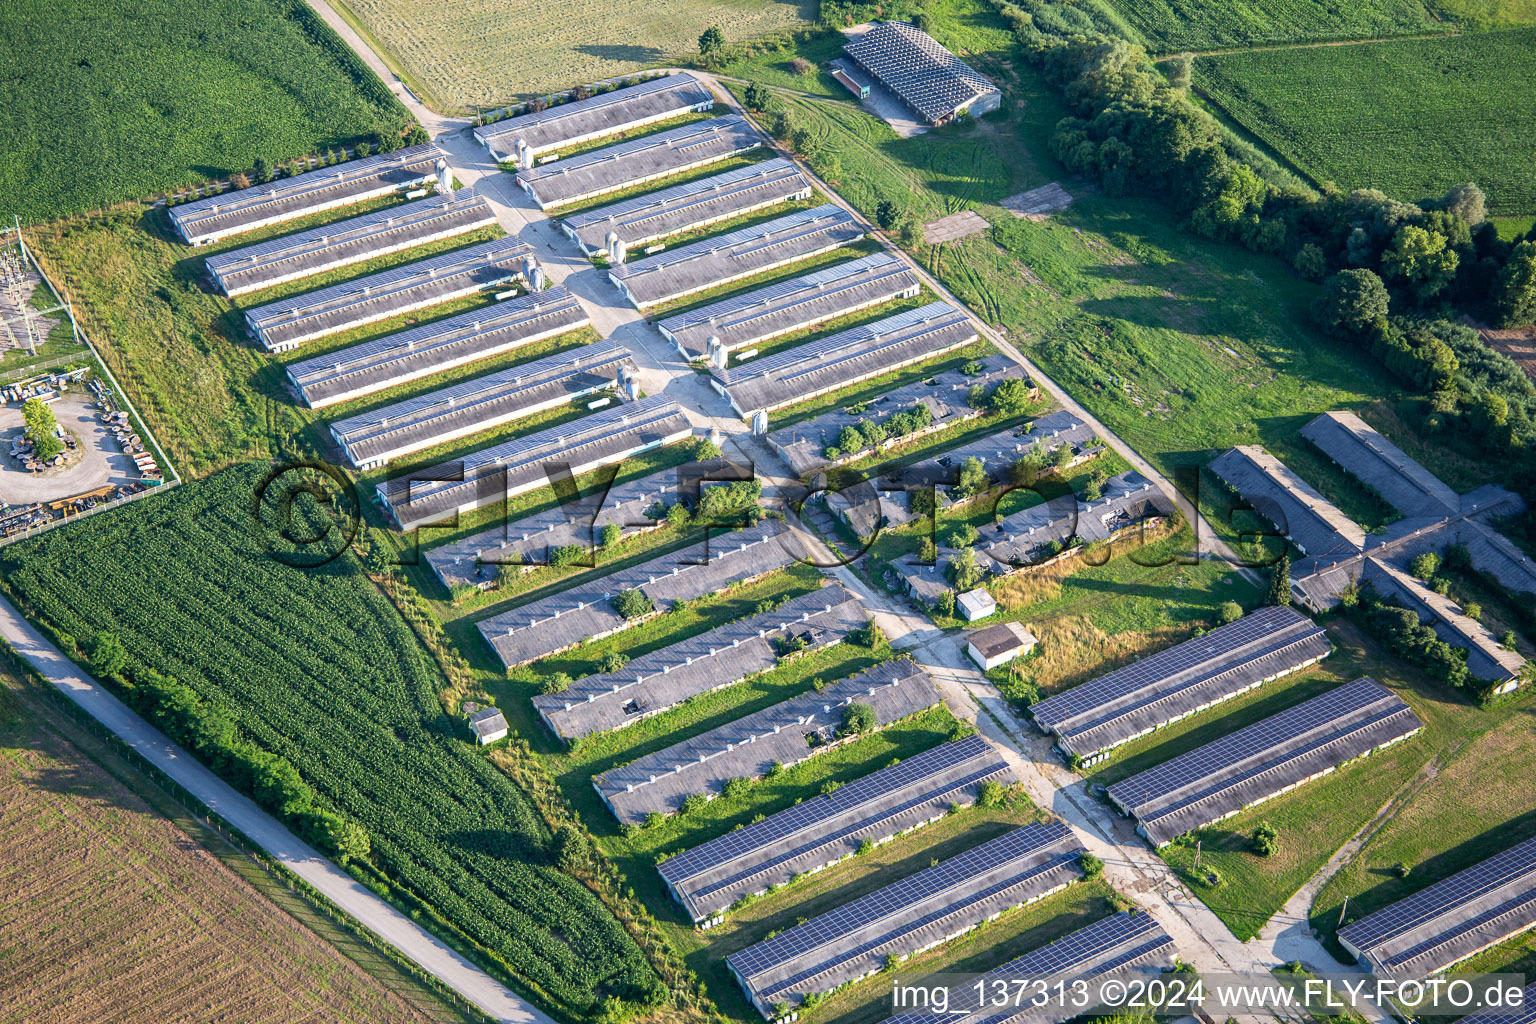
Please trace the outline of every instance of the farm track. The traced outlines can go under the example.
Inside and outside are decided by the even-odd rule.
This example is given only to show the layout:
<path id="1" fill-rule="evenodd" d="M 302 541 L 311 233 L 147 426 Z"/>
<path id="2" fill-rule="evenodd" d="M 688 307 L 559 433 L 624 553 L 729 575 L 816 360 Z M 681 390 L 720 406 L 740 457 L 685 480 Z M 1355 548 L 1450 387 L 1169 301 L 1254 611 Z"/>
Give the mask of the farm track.
<path id="1" fill-rule="evenodd" d="M 1462 34 L 1458 29 L 1444 32 L 1434 32 L 1352 39 L 1266 44 L 1247 47 L 1235 47 L 1197 51 L 1182 51 L 1153 58 L 1154 63 L 1164 63 L 1183 56 L 1189 56 L 1194 58 L 1259 52 L 1351 46 L 1419 39 L 1436 39 L 1458 37 Z"/>

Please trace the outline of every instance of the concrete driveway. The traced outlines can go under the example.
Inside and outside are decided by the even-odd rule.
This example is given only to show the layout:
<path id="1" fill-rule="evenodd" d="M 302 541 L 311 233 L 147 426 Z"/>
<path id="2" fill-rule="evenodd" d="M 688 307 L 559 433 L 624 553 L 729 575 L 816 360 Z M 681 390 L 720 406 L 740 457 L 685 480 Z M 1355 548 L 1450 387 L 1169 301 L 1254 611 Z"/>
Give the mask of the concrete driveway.
<path id="1" fill-rule="evenodd" d="M 60 424 L 75 434 L 84 449 L 84 459 L 63 470 L 28 473 L 9 457 L 8 442 L 0 450 L 0 502 L 18 505 L 50 501 L 72 496 L 110 484 L 123 485 L 140 478 L 131 458 L 117 448 L 115 440 L 104 425 L 100 423 L 87 395 L 77 393 L 66 395 L 51 406 Z M 0 439 L 7 439 L 23 426 L 22 408 L 18 405 L 0 406 Z"/>

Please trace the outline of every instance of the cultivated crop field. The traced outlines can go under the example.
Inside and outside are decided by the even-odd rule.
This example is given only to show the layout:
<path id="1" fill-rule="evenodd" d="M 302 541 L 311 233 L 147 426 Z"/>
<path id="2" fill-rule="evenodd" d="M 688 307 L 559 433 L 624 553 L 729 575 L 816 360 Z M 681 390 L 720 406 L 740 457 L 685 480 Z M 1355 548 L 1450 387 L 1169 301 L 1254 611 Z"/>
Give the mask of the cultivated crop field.
<path id="1" fill-rule="evenodd" d="M 1358 0 L 1344 5 L 1323 0 L 1232 0 L 1222 3 L 1193 3 L 1188 0 L 1110 0 L 1111 5 L 1138 34 L 1153 53 L 1292 43 L 1373 38 L 1448 30 L 1446 26 L 1432 18 L 1420 0 Z"/>
<path id="2" fill-rule="evenodd" d="M 1433 39 L 1408 39 L 1350 46 L 1288 49 L 1204 57 L 1195 61 L 1195 87 L 1314 182 L 1332 181 L 1344 188 L 1377 188 L 1404 202 L 1442 194 L 1452 184 L 1473 180 L 1486 191 L 1492 212 L 1520 215 L 1536 208 L 1536 93 L 1529 86 L 1536 73 L 1536 30 L 1525 29 Z"/>
<path id="3" fill-rule="evenodd" d="M 490 0 L 430 4 L 407 0 L 345 0 L 346 14 L 389 55 L 397 72 L 429 106 L 448 113 L 498 107 L 518 98 L 624 74 L 688 53 L 695 53 L 698 35 L 710 25 L 719 25 L 730 42 L 794 27 L 816 17 L 816 4 L 803 0 L 665 0 L 634 7 L 595 0 L 519 5 Z"/>
<path id="4" fill-rule="evenodd" d="M 99 207 L 249 168 L 256 156 L 286 157 L 347 143 L 405 123 L 405 113 L 381 84 L 301 0 L 232 0 L 214 5 L 187 0 L 134 0 L 130 3 L 62 3 L 57 0 L 13 0 L 0 21 L 0 139 L 0 192 L 5 220 L 18 214 L 24 223 Z"/>
<path id="5" fill-rule="evenodd" d="M 426 1022 L 425 1018 L 235 875 L 175 825 L 44 723 L 34 709 L 7 702 L 5 680 L 0 678 L 0 804 L 6 825 L 0 832 L 0 882 L 6 894 L 6 911 L 0 920 L 0 1019 L 50 1024 L 84 1020 L 148 1020 L 172 1022 L 236 1019 L 275 1022 Z"/>

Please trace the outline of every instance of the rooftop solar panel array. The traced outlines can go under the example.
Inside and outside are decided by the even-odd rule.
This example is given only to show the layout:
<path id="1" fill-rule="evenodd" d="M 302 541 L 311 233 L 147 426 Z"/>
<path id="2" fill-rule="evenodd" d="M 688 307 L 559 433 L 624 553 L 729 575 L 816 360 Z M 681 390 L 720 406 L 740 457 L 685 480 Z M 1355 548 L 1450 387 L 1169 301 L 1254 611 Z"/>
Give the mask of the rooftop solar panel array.
<path id="1" fill-rule="evenodd" d="M 516 176 L 517 183 L 543 209 L 558 207 L 729 158 L 761 147 L 765 139 L 746 119 L 736 114 L 705 120 L 519 171 Z"/>
<path id="2" fill-rule="evenodd" d="M 517 140 L 522 139 L 532 157 L 590 140 L 713 105 L 714 98 L 707 86 L 690 74 L 683 73 L 663 77 L 474 128 L 475 139 L 502 158 L 517 157 Z"/>
<path id="3" fill-rule="evenodd" d="M 732 780 L 760 778 L 776 764 L 787 767 L 835 747 L 846 709 L 857 702 L 873 710 L 875 727 L 882 727 L 936 705 L 941 699 L 930 677 L 911 661 L 904 659 L 877 665 L 817 690 L 812 690 L 602 773 L 593 779 L 593 786 L 622 824 L 642 824 L 651 813 L 672 814 L 689 795 L 700 794 L 712 798 Z"/>
<path id="4" fill-rule="evenodd" d="M 765 1012 L 779 1000 L 796 1002 L 809 992 L 825 992 L 882 968 L 886 956 L 913 952 L 945 940 L 1008 907 L 1037 899 L 1081 877 L 1078 859 L 1083 850 L 1066 825 L 1053 821 L 1019 828 L 726 957 L 727 963 L 759 1010 Z"/>
<path id="5" fill-rule="evenodd" d="M 944 302 L 936 302 L 816 341 L 769 355 L 726 373 L 721 388 L 738 414 L 745 417 L 759 410 L 771 411 L 970 344 L 979 336 L 974 322 L 967 313 Z"/>
<path id="6" fill-rule="evenodd" d="M 1087 759 L 1163 725 L 1317 661 L 1332 650 L 1324 630 L 1290 607 L 1264 607 L 1205 635 L 1151 655 L 1129 665 L 1032 705 L 1030 713 L 1041 727 L 1057 735 L 1064 750 Z"/>
<path id="7" fill-rule="evenodd" d="M 1458 1024 L 1536 1024 L 1536 984 L 1532 984 L 1523 989 L 1523 997 L 1518 1007 L 1509 1006 L 1488 1009 L 1461 1018 Z"/>
<path id="8" fill-rule="evenodd" d="M 591 255 L 607 255 L 610 232 L 631 248 L 779 203 L 812 196 L 812 185 L 793 162 L 777 157 L 570 216 L 561 222 L 562 230 Z"/>
<path id="9" fill-rule="evenodd" d="M 447 590 L 460 585 L 483 587 L 495 583 L 503 566 L 516 562 L 528 568 L 547 562 L 553 549 L 573 545 L 592 550 L 599 542 L 605 526 L 618 525 L 622 536 L 660 527 L 666 520 L 655 520 L 644 514 L 658 504 L 665 507 L 682 502 L 689 505 L 709 487 L 755 478 L 752 465 L 720 459 L 689 463 L 613 485 L 604 491 L 600 485 L 584 495 L 510 522 L 502 522 L 463 539 L 436 546 L 426 552 L 427 561 Z"/>
<path id="10" fill-rule="evenodd" d="M 857 597 L 835 584 L 797 597 L 774 609 L 731 622 L 665 648 L 633 659 L 620 671 L 582 678 L 560 693 L 534 696 L 533 704 L 555 735 L 567 740 L 630 725 L 700 694 L 707 693 L 776 666 L 782 643 L 797 639 L 805 650 L 838 643 L 869 619 Z"/>
<path id="11" fill-rule="evenodd" d="M 425 181 L 434 176 L 436 162 L 444 155 L 435 145 L 426 144 L 349 161 L 234 192 L 215 195 L 169 208 L 168 216 L 185 242 L 198 245 L 274 223 L 357 202 Z"/>
<path id="12" fill-rule="evenodd" d="M 727 351 L 733 351 L 870 306 L 919 294 L 921 285 L 915 272 L 896 256 L 884 251 L 849 262 L 838 264 L 660 320 L 656 325 L 663 335 L 673 341 L 686 359 L 708 356 L 708 338 L 717 336 Z"/>
<path id="13" fill-rule="evenodd" d="M 583 579 L 577 585 L 482 621 L 478 630 L 508 669 L 565 649 L 587 639 L 607 635 L 632 625 L 613 609 L 610 598 L 621 590 L 640 589 L 653 600 L 658 610 L 666 610 L 675 599 L 690 600 L 791 564 L 796 556 L 789 536 L 777 520 L 768 519 L 753 527 L 729 533 L 710 531 L 711 535 L 687 547 L 611 573 Z"/>
<path id="14" fill-rule="evenodd" d="M 495 215 L 487 202 L 468 188 L 448 195 L 436 195 L 208 257 L 204 265 L 225 295 L 236 296 L 496 224 Z"/>
<path id="15" fill-rule="evenodd" d="M 907 23 L 892 21 L 875 26 L 845 45 L 845 52 L 861 67 L 883 83 L 929 122 L 939 122 L 959 110 L 972 106 L 980 97 L 999 91 L 992 83 L 924 32 Z"/>
<path id="16" fill-rule="evenodd" d="M 283 352 L 313 339 L 441 303 L 525 276 L 532 263 L 532 246 L 512 238 L 492 240 L 298 296 L 289 297 L 248 310 L 244 317 L 251 332 L 269 352 Z"/>
<path id="17" fill-rule="evenodd" d="M 1110 786 L 1108 795 L 1123 810 L 1137 819 L 1140 832 L 1159 847 L 1184 833 L 1219 820 L 1335 768 L 1341 764 L 1417 733 L 1423 725 L 1406 702 L 1370 678 L 1360 678 Z"/>
<path id="18" fill-rule="evenodd" d="M 676 403 L 660 395 L 598 410 L 584 418 L 521 437 L 460 459 L 409 473 L 380 483 L 375 489 L 387 512 L 401 529 L 408 530 L 500 501 L 515 494 L 550 484 L 550 473 L 565 472 L 578 476 L 602 465 L 691 436 L 693 428 Z"/>
<path id="19" fill-rule="evenodd" d="M 800 210 L 766 222 L 613 267 L 608 276 L 638 309 L 653 305 L 776 268 L 863 240 L 864 228 L 844 209 L 830 202 L 808 210 Z"/>
<path id="20" fill-rule="evenodd" d="M 629 351 L 606 341 L 597 342 L 509 368 L 332 423 L 330 431 L 353 465 L 364 469 L 439 444 L 481 432 L 615 387 L 623 376 L 636 370 Z M 609 395 L 607 401 L 616 402 L 620 399 Z"/>
<path id="21" fill-rule="evenodd" d="M 487 359 L 591 324 L 579 301 L 560 285 L 527 294 L 320 356 L 292 363 L 286 368 L 290 382 L 311 408 L 323 408 L 480 360 Z"/>
<path id="22" fill-rule="evenodd" d="M 951 803 L 972 803 L 984 782 L 1009 784 L 1016 780 L 1006 763 L 978 733 L 908 758 L 821 796 L 814 797 L 757 822 L 693 848 L 661 863 L 658 870 L 674 895 L 696 921 L 710 921 L 743 896 L 760 892 L 852 855 L 864 840 L 879 843 L 948 813 Z"/>
<path id="23" fill-rule="evenodd" d="M 1052 989 L 1059 980 L 1069 992 L 1075 980 L 1114 975 L 1135 975 L 1158 971 L 1173 966 L 1176 952 L 1172 939 L 1149 914 L 1122 912 L 1092 923 L 979 976 L 978 981 L 1014 981 L 1004 989 L 1009 999 L 1015 999 L 1017 979 L 1051 979 Z M 1058 1024 L 1068 1011 L 1052 1002 L 1045 1006 L 975 1008 L 975 991 L 968 986 L 952 989 L 948 1013 L 913 1011 L 887 1018 L 886 1024 Z M 1028 1005 L 1035 999 L 1033 988 L 1019 1001 Z M 989 985 L 988 994 L 996 994 Z"/>
<path id="24" fill-rule="evenodd" d="M 1536 927 L 1536 838 L 1532 838 L 1368 915 L 1338 930 L 1339 940 L 1377 972 L 1396 978 L 1425 978 L 1481 950 Z"/>

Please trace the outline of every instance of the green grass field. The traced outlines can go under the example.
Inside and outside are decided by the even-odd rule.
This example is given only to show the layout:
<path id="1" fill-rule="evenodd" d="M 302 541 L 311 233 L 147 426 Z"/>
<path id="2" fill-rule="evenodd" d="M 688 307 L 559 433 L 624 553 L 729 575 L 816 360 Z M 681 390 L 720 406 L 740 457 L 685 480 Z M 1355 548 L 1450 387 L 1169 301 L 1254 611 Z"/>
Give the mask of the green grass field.
<path id="1" fill-rule="evenodd" d="M 7 196 L 6 216 L 19 215 L 24 223 L 96 208 L 247 169 L 256 157 L 284 158 L 349 143 L 404 124 L 407 115 L 380 82 L 302 0 L 233 0 L 215 6 L 181 0 L 134 0 L 128 4 L 64 3 L 54 0 L 15 0 L 0 21 L 0 134 L 6 141 L 0 156 L 0 194 Z"/>
<path id="2" fill-rule="evenodd" d="M 1334 48 L 1297 48 L 1206 57 L 1195 61 L 1195 88 L 1314 182 L 1332 181 L 1347 189 L 1372 187 L 1405 201 L 1440 195 L 1452 184 L 1473 180 L 1487 192 L 1493 213 L 1526 214 L 1536 211 L 1536 180 L 1530 171 L 1536 159 L 1536 92 L 1528 87 L 1536 71 L 1536 28 L 1431 39 L 1409 39 Z"/>
<path id="3" fill-rule="evenodd" d="M 1376 38 L 1409 34 L 1448 31 L 1448 27 L 1436 21 L 1418 0 L 1363 0 L 1343 5 L 1320 0 L 1230 0 L 1224 3 L 1195 4 L 1178 0 L 1110 0 L 1110 4 L 1154 54 L 1294 43 Z"/>

